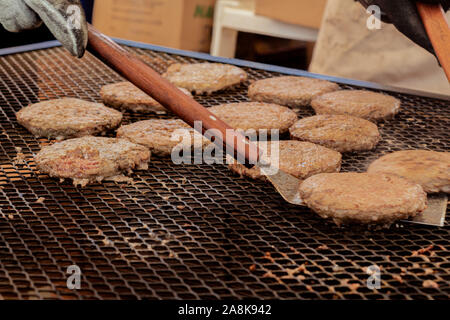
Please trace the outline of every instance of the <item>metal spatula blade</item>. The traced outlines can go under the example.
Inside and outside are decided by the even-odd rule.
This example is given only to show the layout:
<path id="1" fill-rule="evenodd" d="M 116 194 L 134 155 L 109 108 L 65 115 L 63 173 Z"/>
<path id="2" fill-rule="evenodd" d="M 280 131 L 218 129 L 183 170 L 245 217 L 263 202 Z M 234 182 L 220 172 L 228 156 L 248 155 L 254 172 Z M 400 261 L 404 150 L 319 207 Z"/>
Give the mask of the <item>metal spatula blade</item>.
<path id="1" fill-rule="evenodd" d="M 258 166 L 261 171 L 267 178 L 286 202 L 296 205 L 304 205 L 304 204 L 299 193 L 299 189 L 301 182 L 303 181 L 279 169 L 276 173 L 271 172 L 266 166 Z M 446 194 L 432 194 L 428 196 L 428 204 L 427 209 L 417 215 L 417 216 L 410 220 L 403 220 L 403 222 L 428 225 L 433 226 L 443 226 L 445 221 L 446 211 L 448 199 Z"/>
<path id="2" fill-rule="evenodd" d="M 260 170 L 267 178 L 275 188 L 282 197 L 288 202 L 295 205 L 302 205 L 304 204 L 300 196 L 299 191 L 300 184 L 303 182 L 299 179 L 281 170 L 277 170 L 276 174 L 272 174 L 265 166 L 257 166 Z"/>
<path id="3" fill-rule="evenodd" d="M 414 218 L 410 220 L 405 220 L 405 222 L 428 225 L 439 226 L 441 227 L 444 226 L 445 219 L 448 200 L 447 194 L 439 193 L 441 194 L 432 194 L 428 195 L 428 204 L 427 209 L 420 213 Z"/>

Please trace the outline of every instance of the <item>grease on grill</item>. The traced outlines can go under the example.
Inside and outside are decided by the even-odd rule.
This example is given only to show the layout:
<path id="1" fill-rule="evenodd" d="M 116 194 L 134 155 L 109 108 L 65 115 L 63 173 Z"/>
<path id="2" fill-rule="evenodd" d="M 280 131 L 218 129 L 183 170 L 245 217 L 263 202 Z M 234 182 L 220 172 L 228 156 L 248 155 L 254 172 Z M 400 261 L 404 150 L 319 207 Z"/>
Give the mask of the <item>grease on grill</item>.
<path id="1" fill-rule="evenodd" d="M 85 299 L 168 298 L 191 299 L 231 298 L 296 299 L 432 299 L 448 299 L 450 294 L 449 227 L 439 228 L 408 224 L 401 228 L 379 231 L 344 229 L 325 223 L 308 209 L 286 204 L 269 184 L 236 177 L 224 166 L 186 164 L 175 166 L 165 159 L 154 159 L 147 171 L 136 172 L 133 184 L 119 185 L 113 182 L 92 185 L 84 189 L 75 187 L 68 181 L 61 183 L 37 172 L 31 157 L 50 141 L 35 138 L 16 122 L 14 113 L 28 104 L 67 96 L 100 102 L 99 89 L 104 84 L 124 81 L 89 54 L 81 60 L 73 58 L 60 47 L 0 57 L 0 188 L 0 296 L 5 299 Z M 403 94 L 391 94 L 402 101 L 403 108 L 393 120 L 379 124 L 383 139 L 375 150 L 343 156 L 342 171 L 365 171 L 369 163 L 387 153 L 403 149 L 422 148 L 438 151 L 448 151 L 449 132 L 448 101 L 426 98 Z M 209 95 L 195 96 L 200 103 L 208 107 L 216 104 L 249 101 L 246 92 L 249 81 L 280 75 L 267 71 L 245 68 L 250 80 L 240 87 Z M 202 62 L 196 59 L 141 49 L 131 49 L 147 58 L 146 62 L 162 74 L 171 63 Z M 66 288 L 67 266 L 77 264 L 82 272 L 82 290 L 70 290 Z M 368 276 L 365 270 L 373 265 L 381 267 L 381 289 L 372 290 L 365 287 Z M 17 154 L 15 147 L 20 147 L 28 162 L 17 167 L 11 163 Z M 127 113 L 124 118 L 125 123 L 143 120 L 142 116 Z M 296 110 L 300 118 L 313 115 L 311 108 Z M 411 254 L 432 244 L 434 249 L 417 256 Z M 425 280 L 433 280 L 439 287 L 434 289 L 429 281 L 423 286 Z M 45 198 L 44 204 L 34 203 L 40 196 Z M 273 262 L 263 257 L 269 251 Z M 308 274 L 296 269 L 304 265 Z M 341 84 L 342 89 L 353 88 Z M 169 114 L 157 118 L 170 118 Z"/>

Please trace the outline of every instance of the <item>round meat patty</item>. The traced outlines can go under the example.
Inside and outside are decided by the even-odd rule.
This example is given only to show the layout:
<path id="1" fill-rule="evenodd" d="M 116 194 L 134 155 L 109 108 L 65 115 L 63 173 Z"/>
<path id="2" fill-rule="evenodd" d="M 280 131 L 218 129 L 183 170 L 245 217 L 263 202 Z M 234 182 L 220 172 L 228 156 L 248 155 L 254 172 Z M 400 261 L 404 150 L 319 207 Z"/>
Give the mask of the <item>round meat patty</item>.
<path id="1" fill-rule="evenodd" d="M 270 135 L 270 130 L 272 129 L 279 130 L 280 134 L 286 133 L 298 118 L 296 113 L 290 109 L 279 105 L 256 102 L 243 102 L 241 103 L 221 104 L 208 108 L 212 113 L 235 129 L 240 129 L 245 131 L 253 129 L 258 132 L 263 129 L 268 130 L 268 135 Z"/>
<path id="2" fill-rule="evenodd" d="M 450 152 L 439 152 L 423 150 L 406 150 L 391 153 L 383 156 L 373 162 L 368 169 L 368 173 L 378 173 L 393 174 L 407 179 L 413 182 L 421 185 L 425 192 L 429 193 L 438 192 L 443 192 L 450 193 Z"/>
<path id="3" fill-rule="evenodd" d="M 127 139 L 132 142 L 148 147 L 154 155 L 165 156 L 170 155 L 175 147 L 182 149 L 189 147 L 193 147 L 195 142 L 195 147 L 202 147 L 210 143 L 209 139 L 204 138 L 200 133 L 196 133 L 194 129 L 180 119 L 152 119 L 137 122 L 127 125 L 121 126 L 117 132 L 117 137 Z M 185 139 L 184 135 L 181 131 L 178 138 L 172 138 L 173 134 L 178 130 L 185 130 L 190 135 L 189 139 Z M 195 141 L 194 139 L 194 131 L 195 133 Z"/>
<path id="4" fill-rule="evenodd" d="M 300 179 L 305 179 L 316 174 L 326 172 L 339 172 L 341 164 L 341 153 L 309 142 L 291 141 L 282 140 L 278 141 L 259 142 L 259 146 L 271 163 L 285 172 L 290 174 Z M 242 176 L 246 176 L 255 179 L 266 180 L 266 177 L 261 173 L 259 168 L 248 168 L 228 156 L 229 169 L 237 173 Z M 278 147 L 278 155 L 272 154 L 273 150 L 277 150 Z"/>
<path id="5" fill-rule="evenodd" d="M 427 197 L 421 186 L 399 177 L 391 175 L 360 173 L 324 173 L 307 178 L 300 186 L 300 195 L 307 206 L 324 218 L 332 218 L 336 224 L 347 223 L 382 223 L 389 224 L 397 220 L 409 218 L 426 209 Z"/>
<path id="6" fill-rule="evenodd" d="M 148 163 L 150 160 L 150 151 L 146 147 L 132 143 L 127 140 L 114 138 L 86 136 L 86 137 L 71 139 L 53 144 L 44 148 L 36 155 L 35 160 L 39 171 L 48 174 L 53 177 L 65 178 L 69 178 L 73 179 L 74 184 L 83 186 L 93 182 L 99 182 L 106 178 L 112 178 L 117 176 L 124 172 L 129 173 L 133 169 L 144 170 L 148 168 Z"/>
<path id="7" fill-rule="evenodd" d="M 100 94 L 104 103 L 113 108 L 123 111 L 127 110 L 132 112 L 141 113 L 168 112 L 159 102 L 158 102 L 141 90 L 129 82 L 120 82 L 118 83 L 110 84 L 102 87 Z M 183 88 L 178 88 L 187 95 L 192 96 L 190 92 Z"/>
<path id="8" fill-rule="evenodd" d="M 26 107 L 17 112 L 16 116 L 19 123 L 26 128 L 33 134 L 38 137 L 56 138 L 57 140 L 90 135 L 103 134 L 110 130 L 117 128 L 120 124 L 122 120 L 122 114 L 116 110 L 107 107 L 100 103 L 95 103 L 72 98 L 59 99 L 40 102 Z"/>
<path id="9" fill-rule="evenodd" d="M 163 75 L 167 79 L 176 86 L 181 87 L 198 94 L 205 93 L 210 93 L 224 89 L 241 83 L 247 80 L 247 73 L 241 68 L 231 65 L 215 63 L 181 64 L 177 63 L 169 66 L 167 70 Z"/>
<path id="10" fill-rule="evenodd" d="M 316 143 L 341 152 L 368 150 L 375 148 L 381 138 L 377 126 L 372 122 L 359 118 L 341 115 L 318 115 L 310 117 L 304 118 L 296 122 L 289 130 L 292 139 Z"/>
<path id="11" fill-rule="evenodd" d="M 400 100 L 388 95 L 364 90 L 343 90 L 324 94 L 317 97 L 312 100 L 311 105 L 317 114 L 333 114 L 348 115 L 358 117 L 372 121 L 375 121 L 383 119 L 391 119 L 398 113 L 401 104 Z"/>
<path id="12" fill-rule="evenodd" d="M 251 100 L 269 103 L 274 103 L 291 107 L 299 107 L 309 105 L 314 97 L 322 94 L 334 91 L 339 90 L 339 86 L 335 83 L 324 80 L 303 77 L 287 76 L 281 76 L 283 77 L 266 78 L 268 79 L 259 80 L 250 85 L 248 92 L 248 94 Z"/>

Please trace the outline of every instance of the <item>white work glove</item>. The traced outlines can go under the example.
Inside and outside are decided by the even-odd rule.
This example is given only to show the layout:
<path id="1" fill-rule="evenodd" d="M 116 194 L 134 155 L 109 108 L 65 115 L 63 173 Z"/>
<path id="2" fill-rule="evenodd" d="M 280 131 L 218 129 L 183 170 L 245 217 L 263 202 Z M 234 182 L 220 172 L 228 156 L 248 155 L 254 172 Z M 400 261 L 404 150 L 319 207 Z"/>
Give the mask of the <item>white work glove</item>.
<path id="1" fill-rule="evenodd" d="M 0 0 L 0 22 L 7 31 L 14 32 L 18 32 L 39 27 L 43 22 L 53 34 L 71 54 L 78 57 L 82 57 L 86 48 L 88 38 L 87 25 L 84 12 L 79 0 Z"/>

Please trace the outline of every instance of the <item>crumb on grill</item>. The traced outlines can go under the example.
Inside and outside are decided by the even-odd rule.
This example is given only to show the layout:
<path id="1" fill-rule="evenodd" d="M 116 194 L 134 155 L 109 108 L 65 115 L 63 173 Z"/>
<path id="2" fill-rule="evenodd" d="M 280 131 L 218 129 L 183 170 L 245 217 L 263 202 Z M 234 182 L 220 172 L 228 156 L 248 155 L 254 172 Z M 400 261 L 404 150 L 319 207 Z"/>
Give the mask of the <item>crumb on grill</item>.
<path id="1" fill-rule="evenodd" d="M 270 252 L 266 252 L 264 256 L 264 258 L 268 260 L 273 263 L 275 262 L 275 261 L 271 255 L 271 254 Z"/>
<path id="2" fill-rule="evenodd" d="M 13 160 L 13 164 L 18 165 L 23 165 L 27 163 L 26 161 L 26 157 L 25 156 L 22 152 L 22 148 L 20 147 L 15 147 L 16 152 L 17 152 L 16 156 Z"/>
<path id="3" fill-rule="evenodd" d="M 434 245 L 430 245 L 428 246 L 412 252 L 412 256 L 424 255 L 426 253 L 431 251 L 434 247 Z"/>
<path id="4" fill-rule="evenodd" d="M 422 286 L 425 288 L 430 288 L 437 289 L 439 288 L 439 284 L 436 281 L 432 280 L 425 280 L 424 282 L 423 280 Z"/>
<path id="5" fill-rule="evenodd" d="M 40 203 L 40 204 L 44 203 L 45 199 L 44 197 L 39 197 L 36 201 L 36 203 Z"/>

